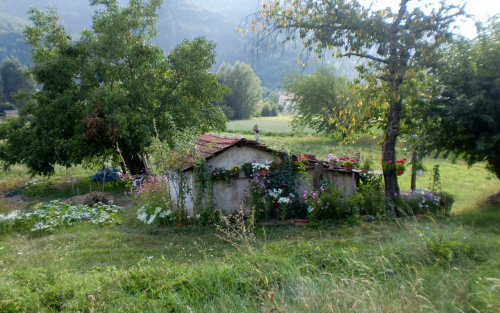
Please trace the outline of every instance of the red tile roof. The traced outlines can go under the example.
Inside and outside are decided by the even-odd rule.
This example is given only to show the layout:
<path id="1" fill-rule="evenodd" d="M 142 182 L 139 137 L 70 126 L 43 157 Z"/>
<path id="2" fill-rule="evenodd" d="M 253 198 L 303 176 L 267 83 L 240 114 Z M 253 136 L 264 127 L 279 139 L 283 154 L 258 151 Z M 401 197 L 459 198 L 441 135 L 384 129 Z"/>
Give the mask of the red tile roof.
<path id="1" fill-rule="evenodd" d="M 222 152 L 235 145 L 242 144 L 249 146 L 252 146 L 257 149 L 263 150 L 268 152 L 272 152 L 272 149 L 253 140 L 249 140 L 238 136 L 227 136 L 216 134 L 204 134 L 195 141 L 195 145 L 198 155 L 202 156 L 208 159 Z M 185 159 L 184 170 L 188 170 L 192 168 L 194 164 L 194 160 L 192 156 L 190 156 Z"/>

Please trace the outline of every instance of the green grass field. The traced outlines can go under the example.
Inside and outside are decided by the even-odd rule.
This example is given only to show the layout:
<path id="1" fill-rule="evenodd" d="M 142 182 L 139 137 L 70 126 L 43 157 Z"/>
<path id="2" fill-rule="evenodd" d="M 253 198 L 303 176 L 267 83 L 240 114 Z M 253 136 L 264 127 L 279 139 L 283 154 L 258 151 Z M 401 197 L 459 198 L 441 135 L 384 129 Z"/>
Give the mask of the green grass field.
<path id="1" fill-rule="evenodd" d="M 59 229 L 46 234 L 32 235 L 26 231 L 0 235 L 0 312 L 302 312 L 498 312 L 500 299 L 500 204 L 487 201 L 487 197 L 500 191 L 500 181 L 484 169 L 484 163 L 469 168 L 462 161 L 452 162 L 446 159 L 424 159 L 425 175 L 418 178 L 417 185 L 425 189 L 429 184 L 429 172 L 435 164 L 439 164 L 443 190 L 454 194 L 456 201 L 450 217 L 413 219 L 389 219 L 353 225 L 341 223 L 324 223 L 313 227 L 279 226 L 255 229 L 255 240 L 240 239 L 239 246 L 226 243 L 227 236 L 210 227 L 195 226 L 162 228 L 141 224 L 136 218 L 135 208 L 138 204 L 130 200 L 119 225 L 99 226 L 85 224 Z M 323 159 L 330 153 L 359 153 L 379 161 L 380 148 L 376 140 L 364 138 L 357 145 L 340 147 L 332 139 L 312 136 L 293 137 L 271 132 L 262 134 L 262 142 L 279 149 L 300 153 L 312 153 Z M 82 194 L 95 170 L 78 167 L 71 169 L 58 168 L 54 177 L 27 193 L 36 201 L 71 196 L 74 192 L 69 183 L 70 176 L 76 179 Z M 18 166 L 7 172 L 0 172 L 0 190 L 5 193 L 30 179 L 25 168 Z M 2 197 L 0 201 L 0 213 L 29 208 L 29 204 Z M 408 190 L 409 175 L 400 176 L 401 190 Z M 287 122 L 287 117 L 276 120 L 265 118 L 270 125 Z M 108 191 L 120 194 L 124 189 L 109 186 Z M 247 121 L 248 125 L 261 124 L 259 119 Z"/>

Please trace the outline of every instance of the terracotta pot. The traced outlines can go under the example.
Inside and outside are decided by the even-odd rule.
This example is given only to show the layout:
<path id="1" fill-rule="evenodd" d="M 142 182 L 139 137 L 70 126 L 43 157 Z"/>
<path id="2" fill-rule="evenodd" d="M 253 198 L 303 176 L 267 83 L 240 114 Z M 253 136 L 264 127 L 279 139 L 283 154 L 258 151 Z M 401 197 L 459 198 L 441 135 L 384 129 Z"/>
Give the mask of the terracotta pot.
<path id="1" fill-rule="evenodd" d="M 293 221 L 294 225 L 305 225 L 309 223 L 309 220 L 305 219 L 294 219 Z"/>
<path id="2" fill-rule="evenodd" d="M 260 174 L 265 175 L 267 174 L 267 170 L 264 168 L 260 168 Z"/>
<path id="3" fill-rule="evenodd" d="M 370 168 L 361 168 L 362 173 L 368 173 L 369 169 Z"/>
<path id="4" fill-rule="evenodd" d="M 351 166 L 349 167 L 344 168 L 348 171 L 352 171 L 353 167 Z"/>

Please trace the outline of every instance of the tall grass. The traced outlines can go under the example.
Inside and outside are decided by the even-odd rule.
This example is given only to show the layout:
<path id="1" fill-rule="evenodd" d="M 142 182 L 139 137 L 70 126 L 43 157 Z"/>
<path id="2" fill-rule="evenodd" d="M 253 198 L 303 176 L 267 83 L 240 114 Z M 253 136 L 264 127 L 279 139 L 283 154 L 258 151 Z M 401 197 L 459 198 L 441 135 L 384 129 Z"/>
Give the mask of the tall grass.
<path id="1" fill-rule="evenodd" d="M 264 236 L 263 229 L 257 229 L 252 244 L 254 257 L 248 259 L 245 249 L 238 249 L 216 238 L 213 230 L 205 228 L 163 229 L 157 234 L 153 228 L 140 226 L 131 221 L 117 227 L 96 228 L 85 225 L 77 226 L 70 231 L 58 230 L 51 235 L 32 238 L 18 235 L 0 238 L 0 271 L 0 312 L 52 312 L 59 311 L 108 312 L 125 311 L 138 312 L 269 312 L 273 308 L 283 308 L 283 312 L 494 312 L 500 306 L 498 269 L 500 254 L 491 229 L 463 224 L 457 218 L 452 219 L 390 222 L 378 222 L 359 226 L 323 225 L 318 228 L 270 227 Z M 262 299 L 262 290 L 271 290 L 276 305 Z M 262 276 L 254 275 L 257 265 Z"/>

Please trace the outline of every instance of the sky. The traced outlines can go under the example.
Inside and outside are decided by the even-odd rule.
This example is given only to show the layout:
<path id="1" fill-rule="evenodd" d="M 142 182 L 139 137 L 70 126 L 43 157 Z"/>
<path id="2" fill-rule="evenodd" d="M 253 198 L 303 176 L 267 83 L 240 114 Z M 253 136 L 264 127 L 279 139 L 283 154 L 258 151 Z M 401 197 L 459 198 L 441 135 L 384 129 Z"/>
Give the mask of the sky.
<path id="1" fill-rule="evenodd" d="M 448 0 L 447 3 L 454 3 L 456 4 L 466 2 L 465 10 L 467 14 L 473 15 L 474 18 L 483 22 L 487 21 L 488 17 L 496 14 L 500 14 L 500 0 L 467 0 L 463 1 L 457 0 Z M 457 32 L 466 37 L 471 38 L 475 37 L 476 31 L 475 22 L 471 19 L 466 20 L 463 18 L 456 23 L 460 30 Z M 399 0 L 374 0 L 375 2 L 374 9 L 380 9 L 388 6 L 395 10 L 398 6 L 400 2 Z M 373 0 L 360 0 L 364 3 L 369 3 Z M 437 4 L 439 2 L 430 0 L 428 1 L 423 1 Z"/>

